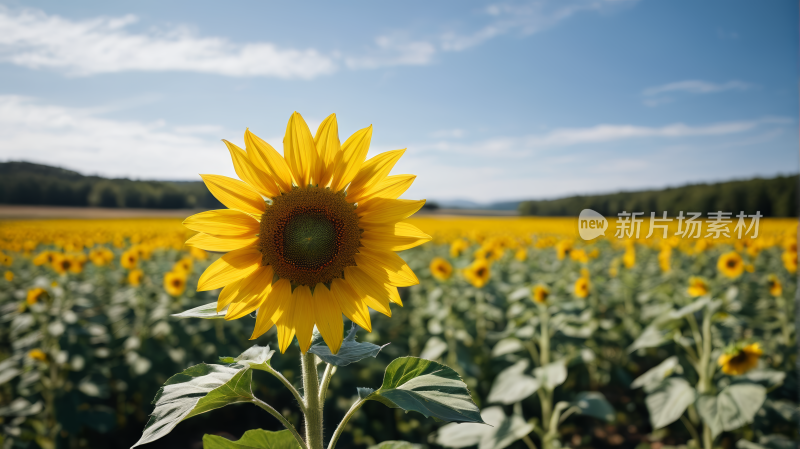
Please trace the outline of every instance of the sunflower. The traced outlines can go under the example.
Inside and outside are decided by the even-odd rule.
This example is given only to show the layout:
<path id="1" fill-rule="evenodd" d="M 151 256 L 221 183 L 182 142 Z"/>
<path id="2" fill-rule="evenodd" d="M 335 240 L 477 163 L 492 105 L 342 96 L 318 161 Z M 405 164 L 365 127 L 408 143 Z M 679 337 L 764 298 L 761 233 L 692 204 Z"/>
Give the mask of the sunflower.
<path id="1" fill-rule="evenodd" d="M 537 285 L 532 288 L 533 300 L 538 304 L 546 304 L 550 293 L 550 291 L 548 287 L 541 285 Z"/>
<path id="2" fill-rule="evenodd" d="M 744 374 L 757 366 L 759 359 L 763 352 L 758 343 L 753 343 L 748 345 L 738 344 L 728 348 L 718 359 L 717 363 L 725 374 L 732 375 L 740 375 Z"/>
<path id="3" fill-rule="evenodd" d="M 723 254 L 719 257 L 717 265 L 718 270 L 724 275 L 730 278 L 737 278 L 742 274 L 745 268 L 744 263 L 741 257 L 738 253 L 731 251 Z"/>
<path id="4" fill-rule="evenodd" d="M 283 353 L 296 335 L 303 354 L 309 350 L 315 324 L 333 353 L 337 353 L 343 338 L 342 313 L 358 325 L 372 331 L 368 307 L 391 317 L 390 303 L 402 304 L 397 287 L 415 285 L 418 280 L 405 261 L 393 252 L 412 248 L 430 240 L 429 236 L 404 220 L 421 208 L 426 202 L 396 199 L 413 183 L 414 175 L 388 175 L 405 150 L 390 151 L 366 160 L 372 133 L 372 126 L 357 131 L 340 146 L 336 116 L 332 114 L 324 120 L 313 137 L 301 115 L 294 112 L 287 125 L 283 157 L 266 142 L 247 130 L 244 137 L 245 151 L 225 140 L 240 180 L 217 175 L 201 175 L 207 187 L 228 209 L 208 211 L 189 217 L 184 223 L 189 229 L 199 232 L 186 245 L 209 251 L 227 252 L 204 271 L 198 283 L 198 292 L 222 288 L 217 304 L 218 312 L 227 308 L 225 319 L 238 319 L 257 310 L 257 318 L 251 339 L 257 338 L 276 325 L 280 349 Z"/>
<path id="5" fill-rule="evenodd" d="M 14 278 L 14 273 L 11 271 L 5 271 L 4 276 L 5 280 L 9 282 L 12 282 Z"/>
<path id="6" fill-rule="evenodd" d="M 129 272 L 127 279 L 129 284 L 133 286 L 139 286 L 143 280 L 144 274 L 142 270 L 138 269 L 134 269 Z"/>
<path id="7" fill-rule="evenodd" d="M 37 348 L 33 349 L 28 352 L 28 357 L 29 357 L 36 360 L 44 362 L 47 361 L 47 356 L 41 349 Z"/>
<path id="8" fill-rule="evenodd" d="M 193 259 L 189 257 L 185 257 L 180 260 L 173 265 L 173 271 L 188 274 L 192 273 L 193 265 Z"/>
<path id="9" fill-rule="evenodd" d="M 59 274 L 64 274 L 68 271 L 72 271 L 74 263 L 72 257 L 58 253 L 55 253 L 51 265 L 54 270 Z"/>
<path id="10" fill-rule="evenodd" d="M 172 296 L 176 297 L 181 295 L 185 291 L 186 285 L 186 274 L 182 272 L 171 271 L 164 274 L 164 289 Z"/>
<path id="11" fill-rule="evenodd" d="M 699 297 L 708 294 L 709 289 L 707 282 L 702 278 L 693 276 L 689 278 L 689 286 L 687 290 L 688 294 L 692 297 Z"/>
<path id="12" fill-rule="evenodd" d="M 792 273 L 792 274 L 797 272 L 798 264 L 798 255 L 796 251 L 784 251 L 782 255 L 782 259 L 784 266 L 788 272 Z"/>
<path id="13" fill-rule="evenodd" d="M 437 279 L 441 281 L 445 281 L 449 279 L 452 273 L 453 269 L 451 264 L 446 260 L 440 257 L 436 257 L 432 259 L 429 267 L 432 275 Z"/>
<path id="14" fill-rule="evenodd" d="M 589 295 L 590 289 L 590 280 L 586 277 L 581 277 L 576 280 L 574 287 L 574 292 L 577 297 L 581 298 L 585 298 Z"/>
<path id="15" fill-rule="evenodd" d="M 664 246 L 659 253 L 658 256 L 659 265 L 662 271 L 666 273 L 671 270 L 671 253 L 672 251 L 670 246 Z"/>
<path id="16" fill-rule="evenodd" d="M 207 252 L 199 248 L 195 247 L 191 247 L 190 250 L 190 255 L 195 259 L 200 261 L 207 260 L 208 256 Z"/>
<path id="17" fill-rule="evenodd" d="M 42 288 L 39 287 L 28 290 L 27 294 L 26 301 L 28 305 L 32 305 L 38 302 L 40 298 L 47 294 L 47 291 Z"/>
<path id="18" fill-rule="evenodd" d="M 572 249 L 572 240 L 560 240 L 555 246 L 557 254 L 557 259 L 562 260 L 569 254 Z"/>
<path id="19" fill-rule="evenodd" d="M 527 260 L 528 254 L 527 249 L 523 248 L 520 248 L 515 252 L 514 257 L 517 261 L 523 262 Z"/>
<path id="20" fill-rule="evenodd" d="M 622 258 L 623 263 L 625 267 L 629 269 L 635 266 L 636 260 L 636 254 L 635 250 L 633 246 L 628 246 Z"/>
<path id="21" fill-rule="evenodd" d="M 135 250 L 128 250 L 121 255 L 120 262 L 122 266 L 127 269 L 132 269 L 136 267 L 138 263 L 139 256 Z"/>
<path id="22" fill-rule="evenodd" d="M 588 263 L 589 257 L 585 250 L 583 249 L 575 249 L 570 252 L 570 258 L 575 261 L 577 261 L 583 263 Z"/>
<path id="23" fill-rule="evenodd" d="M 461 255 L 465 250 L 469 248 L 470 244 L 466 240 L 462 239 L 456 239 L 451 243 L 450 248 L 450 253 L 451 257 L 457 257 Z"/>
<path id="24" fill-rule="evenodd" d="M 462 271 L 464 276 L 475 288 L 483 288 L 488 282 L 491 275 L 490 264 L 486 259 L 477 259 L 469 266 Z"/>
<path id="25" fill-rule="evenodd" d="M 770 274 L 767 279 L 768 286 L 770 295 L 777 297 L 782 295 L 782 285 L 776 275 Z"/>

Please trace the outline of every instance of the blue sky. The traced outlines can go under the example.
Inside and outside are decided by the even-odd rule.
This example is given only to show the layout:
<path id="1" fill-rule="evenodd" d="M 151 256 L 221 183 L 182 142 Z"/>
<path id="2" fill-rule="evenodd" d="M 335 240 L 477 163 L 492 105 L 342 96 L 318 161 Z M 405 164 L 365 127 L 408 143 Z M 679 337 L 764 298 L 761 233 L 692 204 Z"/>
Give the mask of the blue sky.
<path id="1" fill-rule="evenodd" d="M 372 154 L 396 148 L 409 149 L 394 171 L 419 175 L 407 196 L 434 199 L 469 199 L 484 202 L 656 187 L 798 172 L 798 4 L 792 1 L 570 0 L 491 2 L 300 2 L 0 1 L 0 160 L 30 160 L 97 174 L 145 179 L 199 179 L 198 173 L 234 174 L 222 138 L 241 144 L 246 126 L 279 149 L 291 111 L 299 111 L 313 128 L 332 111 L 338 116 L 341 141 L 358 129 L 373 124 Z"/>

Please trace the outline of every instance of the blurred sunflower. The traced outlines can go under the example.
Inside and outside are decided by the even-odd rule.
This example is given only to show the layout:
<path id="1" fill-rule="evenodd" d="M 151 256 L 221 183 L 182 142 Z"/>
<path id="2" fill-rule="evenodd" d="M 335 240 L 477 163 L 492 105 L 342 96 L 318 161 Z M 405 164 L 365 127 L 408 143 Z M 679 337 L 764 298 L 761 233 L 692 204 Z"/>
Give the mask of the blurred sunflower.
<path id="1" fill-rule="evenodd" d="M 706 295 L 709 291 L 707 282 L 702 278 L 693 276 L 689 278 L 689 286 L 687 290 L 688 294 L 692 297 L 698 297 Z"/>
<path id="2" fill-rule="evenodd" d="M 144 274 L 142 270 L 138 269 L 134 269 L 129 272 L 127 279 L 129 284 L 133 286 L 139 286 L 143 280 Z"/>
<path id="3" fill-rule="evenodd" d="M 622 258 L 623 263 L 625 267 L 630 269 L 635 266 L 636 260 L 636 254 L 635 249 L 632 245 L 628 246 Z"/>
<path id="4" fill-rule="evenodd" d="M 173 265 L 173 271 L 188 274 L 192 273 L 193 265 L 193 259 L 189 257 L 185 257 L 180 260 Z"/>
<path id="5" fill-rule="evenodd" d="M 451 257 L 457 257 L 461 255 L 465 250 L 469 248 L 470 244 L 466 240 L 462 239 L 456 239 L 451 243 L 450 248 L 450 253 Z"/>
<path id="6" fill-rule="evenodd" d="M 744 374 L 757 366 L 759 359 L 763 352 L 758 343 L 753 343 L 748 345 L 740 344 L 734 345 L 730 347 L 719 357 L 717 362 L 724 374 L 731 375 L 740 375 Z"/>
<path id="7" fill-rule="evenodd" d="M 273 326 L 277 327 L 280 351 L 284 352 L 296 334 L 302 352 L 308 352 L 315 324 L 333 353 L 337 353 L 343 337 L 342 313 L 361 327 L 371 330 L 368 307 L 391 317 L 390 303 L 402 304 L 397 287 L 415 285 L 418 280 L 405 261 L 393 252 L 412 248 L 430 240 L 429 236 L 404 220 L 420 209 L 425 202 L 397 199 L 413 183 L 414 175 L 388 175 L 405 150 L 390 151 L 366 160 L 372 133 L 371 126 L 358 131 L 340 145 L 335 114 L 326 117 L 313 137 L 301 115 L 294 112 L 287 125 L 283 157 L 270 145 L 247 130 L 244 136 L 246 151 L 225 140 L 236 172 L 242 181 L 217 175 L 202 175 L 207 187 L 228 209 L 208 211 L 189 217 L 183 224 L 200 233 L 188 240 L 187 245 L 209 251 L 228 252 L 207 268 L 198 281 L 198 292 L 222 288 L 217 305 L 219 312 L 227 307 L 225 319 L 237 319 L 257 310 L 257 319 L 251 339 L 257 338 Z"/>
<path id="8" fill-rule="evenodd" d="M 33 349 L 28 352 L 28 356 L 33 359 L 38 360 L 43 362 L 47 361 L 47 356 L 41 349 L 37 348 L 36 348 L 34 349 Z"/>
<path id="9" fill-rule="evenodd" d="M 737 278 L 745 271 L 744 263 L 741 257 L 738 253 L 733 251 L 722 254 L 719 258 L 716 266 L 720 272 L 727 277 L 732 278 Z"/>
<path id="10" fill-rule="evenodd" d="M 26 301 L 28 305 L 32 305 L 38 302 L 40 298 L 41 298 L 48 293 L 44 288 L 36 287 L 38 288 L 29 289 L 26 297 Z"/>
<path id="11" fill-rule="evenodd" d="M 548 287 L 541 285 L 537 285 L 532 288 L 533 299 L 535 303 L 542 304 L 546 304 L 550 293 L 550 291 Z"/>
<path id="12" fill-rule="evenodd" d="M 577 279 L 574 285 L 574 292 L 577 297 L 581 298 L 585 298 L 589 295 L 590 289 L 590 280 L 586 277 L 581 277 Z"/>
<path id="13" fill-rule="evenodd" d="M 436 257 L 432 259 L 429 267 L 432 275 L 437 279 L 441 281 L 445 281 L 449 279 L 452 273 L 453 269 L 451 264 L 446 260 L 440 257 Z"/>
<path id="14" fill-rule="evenodd" d="M 555 246 L 557 254 L 557 259 L 562 260 L 569 254 L 572 249 L 572 240 L 560 240 Z"/>
<path id="15" fill-rule="evenodd" d="M 528 254 L 528 253 L 526 248 L 520 248 L 515 252 L 514 257 L 517 261 L 523 262 L 527 260 Z"/>
<path id="16" fill-rule="evenodd" d="M 788 272 L 793 274 L 797 272 L 798 264 L 798 256 L 796 251 L 785 251 L 782 255 L 782 259 L 784 266 Z"/>
<path id="17" fill-rule="evenodd" d="M 195 247 L 191 247 L 190 250 L 190 255 L 197 260 L 207 260 L 208 256 L 207 252 L 199 248 Z"/>
<path id="18" fill-rule="evenodd" d="M 14 273 L 11 271 L 5 271 L 4 276 L 5 280 L 9 282 L 12 282 L 14 278 Z"/>
<path id="19" fill-rule="evenodd" d="M 167 292 L 169 294 L 176 297 L 181 295 L 185 291 L 186 285 L 186 273 L 173 271 L 167 272 L 164 276 L 164 288 Z"/>
<path id="20" fill-rule="evenodd" d="M 124 268 L 128 269 L 132 269 L 136 267 L 138 263 L 139 257 L 135 250 L 128 250 L 122 254 L 120 259 L 120 263 Z"/>
<path id="21" fill-rule="evenodd" d="M 481 288 L 485 286 L 490 278 L 491 275 L 490 266 L 486 259 L 476 259 L 471 265 L 464 269 L 463 273 L 465 278 L 476 288 Z"/>
<path id="22" fill-rule="evenodd" d="M 767 279 L 768 286 L 770 295 L 777 297 L 782 294 L 782 285 L 776 275 L 770 274 Z"/>
<path id="23" fill-rule="evenodd" d="M 59 274 L 64 274 L 69 271 L 73 269 L 74 262 L 71 256 L 58 253 L 55 253 L 51 265 L 54 270 Z"/>

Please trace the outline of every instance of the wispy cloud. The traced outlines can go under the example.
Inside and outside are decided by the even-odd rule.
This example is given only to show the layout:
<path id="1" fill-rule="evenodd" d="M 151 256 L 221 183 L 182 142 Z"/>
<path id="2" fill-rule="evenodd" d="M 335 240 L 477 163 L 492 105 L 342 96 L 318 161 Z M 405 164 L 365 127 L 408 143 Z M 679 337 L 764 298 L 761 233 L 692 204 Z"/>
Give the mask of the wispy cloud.
<path id="1" fill-rule="evenodd" d="M 403 65 L 426 65 L 430 63 L 436 53 L 435 45 L 425 41 L 416 41 L 397 36 L 381 36 L 375 39 L 375 48 L 369 51 L 364 55 L 344 58 L 347 66 L 352 69 L 372 69 L 380 67 Z"/>
<path id="2" fill-rule="evenodd" d="M 153 31 L 138 33 L 129 31 L 129 26 L 137 22 L 137 16 L 102 17 L 81 21 L 73 21 L 54 15 L 49 15 L 37 10 L 23 10 L 15 13 L 0 5 L 0 61 L 36 69 L 46 68 L 60 70 L 75 76 L 131 71 L 189 71 L 234 76 L 264 76 L 308 79 L 332 73 L 338 69 L 334 59 L 314 49 L 299 49 L 281 48 L 269 42 L 239 44 L 220 37 L 199 37 L 184 27 L 165 33 Z"/>
<path id="3" fill-rule="evenodd" d="M 642 92 L 645 104 L 649 106 L 655 106 L 673 101 L 669 94 L 706 94 L 723 92 L 728 91 L 742 91 L 751 89 L 755 87 L 754 85 L 740 81 L 734 80 L 723 83 L 716 83 L 699 80 L 686 80 L 648 88 Z"/>
<path id="4" fill-rule="evenodd" d="M 577 145 L 597 144 L 647 138 L 671 139 L 691 137 L 732 135 L 747 132 L 766 125 L 784 125 L 793 122 L 789 119 L 768 117 L 754 120 L 723 122 L 696 126 L 678 123 L 655 127 L 650 127 L 627 124 L 618 125 L 606 124 L 580 128 L 558 128 L 545 133 L 516 137 L 497 137 L 469 143 L 449 140 L 444 135 L 438 141 L 421 145 L 425 151 L 457 152 L 462 154 L 519 157 L 527 156 L 541 149 L 563 147 Z"/>
<path id="5" fill-rule="evenodd" d="M 546 30 L 575 15 L 584 12 L 602 12 L 615 8 L 636 3 L 637 0 L 561 0 L 557 1 L 539 0 L 528 0 L 530 1 L 505 2 L 490 4 L 483 10 L 484 14 L 490 18 L 488 24 L 476 31 L 469 33 L 448 32 L 441 37 L 441 48 L 446 51 L 461 51 L 482 43 L 497 36 L 513 33 L 518 33 L 522 35 L 529 35 Z"/>

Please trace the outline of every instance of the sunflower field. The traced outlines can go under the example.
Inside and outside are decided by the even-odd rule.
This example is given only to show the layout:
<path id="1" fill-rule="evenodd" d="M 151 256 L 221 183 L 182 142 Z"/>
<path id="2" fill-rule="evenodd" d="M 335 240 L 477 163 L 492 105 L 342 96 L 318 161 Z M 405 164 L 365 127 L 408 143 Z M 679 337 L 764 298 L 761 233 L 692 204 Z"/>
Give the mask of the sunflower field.
<path id="1" fill-rule="evenodd" d="M 339 440 L 340 447 L 367 448 L 660 448 L 674 447 L 763 449 L 797 447 L 799 415 L 796 331 L 797 220 L 762 219 L 757 238 L 694 239 L 666 238 L 616 239 L 612 233 L 587 243 L 579 238 L 574 218 L 475 218 L 430 216 L 408 220 L 434 238 L 424 245 L 400 253 L 420 282 L 400 289 L 401 306 L 391 305 L 390 318 L 372 311 L 370 333 L 355 326 L 344 340 L 368 342 L 377 349 L 358 363 L 343 364 L 331 379 L 324 411 L 326 422 L 340 420 L 362 393 L 361 387 L 378 387 L 389 360 L 410 355 L 452 367 L 467 386 L 484 423 L 447 424 L 420 414 L 369 403 L 350 419 Z M 191 311 L 216 302 L 221 290 L 195 291 L 202 272 L 221 256 L 184 245 L 195 234 L 172 219 L 0 221 L 0 448 L 129 448 L 139 440 L 160 388 L 187 367 L 239 354 L 252 345 L 279 347 L 274 326 L 250 342 L 256 320 L 252 315 L 236 320 L 194 318 Z M 205 413 L 178 425 L 170 434 L 143 447 L 204 448 L 296 447 L 232 443 L 248 429 L 282 430 L 279 420 L 242 404 Z M 254 390 L 290 424 L 302 425 L 295 398 L 275 378 L 257 374 Z M 283 354 L 272 355 L 270 369 L 279 370 L 287 384 L 300 385 L 299 348 L 296 339 Z"/>

